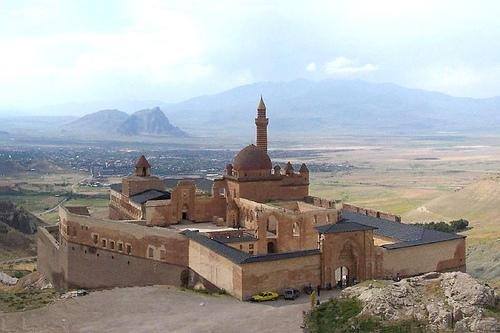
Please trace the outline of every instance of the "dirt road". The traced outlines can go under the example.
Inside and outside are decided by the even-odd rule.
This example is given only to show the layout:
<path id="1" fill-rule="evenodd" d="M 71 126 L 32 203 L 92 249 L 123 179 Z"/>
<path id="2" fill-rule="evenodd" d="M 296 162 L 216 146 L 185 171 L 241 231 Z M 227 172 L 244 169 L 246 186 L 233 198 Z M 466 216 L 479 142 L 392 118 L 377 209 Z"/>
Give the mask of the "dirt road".
<path id="1" fill-rule="evenodd" d="M 160 332 L 239 332 L 284 332 L 288 333 L 301 332 L 302 311 L 309 309 L 309 298 L 306 294 L 294 301 L 279 300 L 274 302 L 257 304 L 238 301 L 230 296 L 210 296 L 165 286 L 155 286 L 151 287 L 142 287 L 124 288 L 93 292 L 86 296 L 58 301 L 44 308 L 24 312 L 4 314 L 0 313 L 0 332 Z"/>

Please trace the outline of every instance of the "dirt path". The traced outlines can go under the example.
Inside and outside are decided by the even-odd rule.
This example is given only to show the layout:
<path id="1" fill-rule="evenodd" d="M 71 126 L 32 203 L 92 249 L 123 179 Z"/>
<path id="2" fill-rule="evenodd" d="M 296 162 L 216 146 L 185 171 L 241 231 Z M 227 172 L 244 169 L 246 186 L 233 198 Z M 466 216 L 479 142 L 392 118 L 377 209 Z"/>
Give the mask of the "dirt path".
<path id="1" fill-rule="evenodd" d="M 45 308 L 18 313 L 0 314 L 0 331 L 13 332 L 152 332 L 239 332 L 284 332 L 288 333 L 301 332 L 302 311 L 309 309 L 309 298 L 306 294 L 294 301 L 280 300 L 273 302 L 259 304 L 240 302 L 230 296 L 209 296 L 165 286 L 124 288 L 94 292 L 86 296 L 73 299 L 61 300 Z"/>

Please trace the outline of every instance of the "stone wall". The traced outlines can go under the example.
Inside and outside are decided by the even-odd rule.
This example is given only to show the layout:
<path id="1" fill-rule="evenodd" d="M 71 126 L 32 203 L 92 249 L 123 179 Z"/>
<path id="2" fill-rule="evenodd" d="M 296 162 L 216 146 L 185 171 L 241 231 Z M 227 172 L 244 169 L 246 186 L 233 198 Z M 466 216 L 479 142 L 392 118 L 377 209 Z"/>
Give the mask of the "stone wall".
<path id="1" fill-rule="evenodd" d="M 450 271 L 454 270 L 465 271 L 466 264 L 465 259 L 465 238 L 415 246 L 389 250 L 383 249 L 383 275 L 377 278 L 388 278 L 395 277 L 398 273 L 402 276 L 410 276 L 433 271 Z"/>
<path id="2" fill-rule="evenodd" d="M 299 176 L 293 177 L 283 176 L 282 178 L 270 179 L 269 180 L 257 179 L 254 181 L 240 181 L 227 178 L 227 187 L 230 198 L 244 198 L 259 202 L 265 202 L 271 200 L 301 200 L 309 195 L 309 183 Z"/>
<path id="3" fill-rule="evenodd" d="M 109 214 L 109 218 L 115 220 L 138 219 L 142 219 L 143 215 L 142 206 L 129 201 L 129 198 L 120 193 L 110 189 Z"/>
<path id="4" fill-rule="evenodd" d="M 122 179 L 122 191 L 123 195 L 129 197 L 147 190 L 154 189 L 162 191 L 165 190 L 165 185 L 162 180 L 157 177 L 153 176 L 142 177 L 138 176 L 130 176 Z"/>
<path id="5" fill-rule="evenodd" d="M 244 264 L 242 266 L 242 299 L 247 299 L 257 293 L 264 291 L 275 291 L 281 294 L 285 288 L 295 288 L 301 291 L 303 287 L 310 284 L 314 286 L 320 285 L 321 281 L 321 263 L 320 254 L 314 254 L 301 257 Z"/>
<path id="6" fill-rule="evenodd" d="M 182 266 L 187 266 L 188 244 L 188 240 L 176 231 L 163 228 L 151 227 L 147 227 L 127 222 L 116 221 L 98 220 L 91 217 L 72 214 L 67 211 L 64 207 L 60 207 L 60 230 L 61 238 L 66 240 L 72 243 L 79 244 L 111 251 L 118 254 L 120 253 L 169 263 Z"/>
<path id="7" fill-rule="evenodd" d="M 242 299 L 241 271 L 241 267 L 224 257 L 207 248 L 196 242 L 191 240 L 189 243 L 189 268 L 217 287 L 223 289 L 228 293 L 239 299 Z"/>
<path id="8" fill-rule="evenodd" d="M 350 212 L 357 213 L 365 215 L 383 219 L 392 221 L 397 222 L 401 222 L 401 217 L 397 215 L 392 214 L 371 209 L 361 207 L 350 204 L 344 203 L 342 205 L 342 209 Z"/>
<path id="9" fill-rule="evenodd" d="M 58 233 L 58 228 L 56 227 L 40 227 L 37 234 L 37 269 L 46 277 L 51 281 L 55 289 L 60 290 L 66 289 L 66 274 L 68 271 L 68 261 L 66 249 L 65 247 L 62 248 L 52 233 Z"/>
<path id="10" fill-rule="evenodd" d="M 226 214 L 226 198 L 218 193 L 212 196 L 198 195 L 193 181 L 181 181 L 172 191 L 172 196 L 170 200 L 165 200 L 151 201 L 146 204 L 146 209 L 145 217 L 149 225 L 167 225 L 179 223 L 183 218 L 183 214 L 187 220 L 194 222 L 211 222 L 219 218 L 225 218 Z"/>
<path id="11" fill-rule="evenodd" d="M 302 212 L 298 212 L 285 208 L 288 202 L 280 203 L 285 207 L 261 204 L 257 202 L 245 199 L 235 199 L 240 211 L 240 219 L 239 223 L 241 226 L 251 230 L 257 230 L 256 235 L 258 238 L 256 249 L 256 254 L 263 254 L 267 253 L 267 244 L 273 241 L 275 248 L 275 252 L 287 252 L 318 248 L 318 234 L 315 227 L 326 224 L 338 222 L 338 213 L 334 208 L 326 209 L 321 207 L 311 206 L 312 209 Z M 276 231 L 275 236 L 270 237 L 267 231 L 268 226 L 271 220 L 276 222 Z M 290 204 L 300 204 L 303 202 L 292 202 L 291 200 Z"/>
<path id="12" fill-rule="evenodd" d="M 66 252 L 68 262 L 67 279 L 66 284 L 68 288 L 101 288 L 135 286 L 140 286 L 162 284 L 177 286 L 181 286 L 181 275 L 183 271 L 187 270 L 187 267 L 129 255 L 73 243 L 68 242 L 65 251 L 61 252 L 63 258 Z"/>

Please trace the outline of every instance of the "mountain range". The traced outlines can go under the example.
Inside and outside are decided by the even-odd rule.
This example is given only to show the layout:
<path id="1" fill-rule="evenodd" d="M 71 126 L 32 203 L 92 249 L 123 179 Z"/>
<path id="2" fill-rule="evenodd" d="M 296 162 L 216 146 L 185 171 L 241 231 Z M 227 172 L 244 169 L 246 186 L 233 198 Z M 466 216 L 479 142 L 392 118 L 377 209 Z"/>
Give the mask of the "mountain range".
<path id="1" fill-rule="evenodd" d="M 204 129 L 212 131 L 240 131 L 252 129 L 255 110 L 261 94 L 266 102 L 270 124 L 270 130 L 283 133 L 298 132 L 313 133 L 333 131 L 341 132 L 364 131 L 370 133 L 384 132 L 399 133 L 415 133 L 445 131 L 495 131 L 500 129 L 500 97 L 482 99 L 455 97 L 441 93 L 416 89 L 411 89 L 388 83 L 375 83 L 357 80 L 334 80 L 312 81 L 300 79 L 288 82 L 263 82 L 241 86 L 218 94 L 196 97 L 180 103 L 168 105 L 165 110 L 170 119 L 183 128 L 195 134 Z"/>
<path id="2" fill-rule="evenodd" d="M 171 123 L 159 107 L 151 108 L 138 111 L 130 115 L 128 113 L 118 110 L 103 110 L 88 114 L 63 126 L 61 130 L 67 133 L 93 136 L 97 135 L 116 136 L 167 136 L 184 137 L 188 134 Z"/>
<path id="3" fill-rule="evenodd" d="M 270 132 L 277 137 L 304 135 L 309 136 L 330 136 L 334 134 L 392 134 L 405 135 L 450 132 L 466 133 L 470 132 L 493 133 L 500 131 L 500 97 L 484 98 L 455 97 L 437 92 L 407 88 L 389 83 L 379 83 L 356 80 L 329 80 L 315 81 L 299 79 L 287 82 L 262 82 L 240 86 L 220 93 L 195 97 L 179 103 L 165 103 L 157 101 L 140 101 L 117 103 L 127 111 L 139 105 L 146 109 L 130 114 L 116 110 L 105 110 L 90 114 L 62 126 L 64 135 L 77 133 L 88 134 L 110 134 L 122 136 L 151 135 L 155 136 L 170 135 L 182 137 L 188 133 L 194 136 L 220 136 L 238 138 L 249 142 L 253 137 L 255 110 L 261 94 L 267 106 Z M 74 104 L 51 108 L 53 114 L 74 114 L 83 108 Z M 0 126 L 0 130 L 11 130 L 14 126 Z M 161 107 L 150 108 L 152 103 Z"/>

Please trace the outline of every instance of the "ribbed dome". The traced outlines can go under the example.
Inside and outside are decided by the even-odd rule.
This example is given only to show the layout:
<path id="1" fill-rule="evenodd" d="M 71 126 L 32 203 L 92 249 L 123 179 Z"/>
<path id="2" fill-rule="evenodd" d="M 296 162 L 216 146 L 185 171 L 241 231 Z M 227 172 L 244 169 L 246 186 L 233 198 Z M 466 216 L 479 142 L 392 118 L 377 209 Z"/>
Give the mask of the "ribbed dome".
<path id="1" fill-rule="evenodd" d="M 261 149 L 252 144 L 251 144 L 240 151 L 236 156 L 233 163 L 233 168 L 238 171 L 263 170 L 271 170 L 272 166 L 271 160 L 267 153 Z"/>

